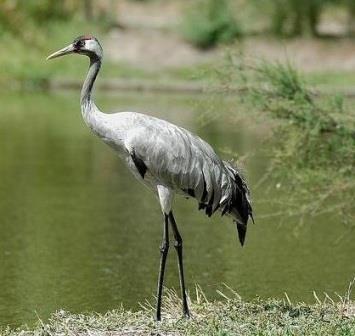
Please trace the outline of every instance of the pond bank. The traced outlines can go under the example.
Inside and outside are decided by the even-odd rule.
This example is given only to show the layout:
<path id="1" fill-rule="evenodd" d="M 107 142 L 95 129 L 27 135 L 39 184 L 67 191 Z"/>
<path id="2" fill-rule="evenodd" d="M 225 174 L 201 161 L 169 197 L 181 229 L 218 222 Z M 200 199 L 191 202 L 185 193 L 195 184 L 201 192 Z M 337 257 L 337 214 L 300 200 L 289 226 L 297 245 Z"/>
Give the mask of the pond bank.
<path id="1" fill-rule="evenodd" d="M 96 86 L 99 91 L 113 92 L 117 91 L 130 92 L 143 92 L 169 94 L 204 94 L 214 92 L 214 93 L 233 94 L 246 91 L 248 88 L 241 85 L 235 85 L 232 87 L 225 88 L 221 86 L 207 84 L 202 81 L 189 81 L 185 80 L 163 81 L 144 79 L 125 79 L 113 78 L 111 79 L 100 79 Z M 80 90 L 83 83 L 83 79 L 65 78 L 61 79 L 47 79 L 16 81 L 11 81 L 4 90 L 9 89 L 12 91 L 29 91 L 38 90 L 42 91 L 71 90 Z M 317 85 L 312 87 L 311 91 L 315 96 L 324 97 L 337 94 L 347 98 L 355 98 L 355 86 L 337 86 Z"/>
<path id="2" fill-rule="evenodd" d="M 56 312 L 47 322 L 39 321 L 37 327 L 32 330 L 13 330 L 7 329 L 2 335 L 6 336 L 29 335 L 99 335 L 103 336 L 156 335 L 287 335 L 355 335 L 355 306 L 353 302 L 346 300 L 335 304 L 328 296 L 322 303 L 315 294 L 317 301 L 315 305 L 297 304 L 292 304 L 286 295 L 286 300 L 274 300 L 245 302 L 234 292 L 231 299 L 220 293 L 225 299 L 221 302 L 208 302 L 202 292 L 197 290 L 197 301 L 191 303 L 192 319 L 188 320 L 181 318 L 180 303 L 175 293 L 170 291 L 165 298 L 163 322 L 158 323 L 153 320 L 153 307 L 147 305 L 137 312 L 132 312 L 121 309 L 103 314 L 94 313 L 84 314 L 73 314 L 63 311 Z"/>
<path id="3" fill-rule="evenodd" d="M 192 81 L 159 81 L 144 79 L 101 79 L 97 84 L 97 90 L 114 91 L 149 92 L 159 93 L 196 94 L 202 94 L 211 92 L 230 94 L 247 91 L 247 86 L 235 85 L 232 87 L 224 88 L 221 86 L 214 86 L 202 82 Z M 355 97 L 355 86 L 341 87 L 342 86 L 336 87 L 316 86 L 311 90 L 314 95 L 326 97 L 330 95 L 339 94 L 345 97 L 351 98 Z M 53 79 L 48 81 L 47 83 L 49 90 L 56 90 L 60 89 L 69 90 L 80 90 L 82 86 L 83 80 L 69 79 Z"/>

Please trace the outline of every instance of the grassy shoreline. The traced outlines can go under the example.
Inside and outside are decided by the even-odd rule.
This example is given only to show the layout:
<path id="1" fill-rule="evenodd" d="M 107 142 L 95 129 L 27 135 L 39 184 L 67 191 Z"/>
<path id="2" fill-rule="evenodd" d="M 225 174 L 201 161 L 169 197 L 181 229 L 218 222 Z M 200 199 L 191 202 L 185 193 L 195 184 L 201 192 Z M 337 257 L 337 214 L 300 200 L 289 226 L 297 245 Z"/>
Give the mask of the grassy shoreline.
<path id="1" fill-rule="evenodd" d="M 190 303 L 193 318 L 187 320 L 181 317 L 181 306 L 180 301 L 175 292 L 169 290 L 164 299 L 164 310 L 163 321 L 159 323 L 155 322 L 153 318 L 154 308 L 148 305 L 143 306 L 139 312 L 131 312 L 122 308 L 102 314 L 95 313 L 81 314 L 73 314 L 63 311 L 59 311 L 53 314 L 47 322 L 39 320 L 35 329 L 5 329 L 1 334 L 5 336 L 32 335 L 100 335 L 104 336 L 141 335 L 278 335 L 355 335 L 355 303 L 348 298 L 341 298 L 337 304 L 327 295 L 322 303 L 315 294 L 317 303 L 310 305 L 303 303 L 294 304 L 290 302 L 286 294 L 286 300 L 277 300 L 273 299 L 265 300 L 258 299 L 251 302 L 244 301 L 233 291 L 231 297 L 221 293 L 223 300 L 211 302 L 207 300 L 202 291 L 197 288 L 195 301 Z"/>

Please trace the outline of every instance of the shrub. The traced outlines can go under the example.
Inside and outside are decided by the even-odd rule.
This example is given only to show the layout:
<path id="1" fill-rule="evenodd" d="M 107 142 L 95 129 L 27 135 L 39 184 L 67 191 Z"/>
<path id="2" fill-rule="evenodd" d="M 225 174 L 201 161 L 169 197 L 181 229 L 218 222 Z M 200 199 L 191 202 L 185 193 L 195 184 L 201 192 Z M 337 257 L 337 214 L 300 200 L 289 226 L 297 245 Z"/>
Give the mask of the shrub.
<path id="1" fill-rule="evenodd" d="M 354 168 L 355 162 L 354 150 L 355 146 L 355 121 L 353 112 L 340 95 L 320 97 L 311 91 L 297 70 L 288 63 L 247 62 L 242 58 L 229 57 L 230 64 L 222 71 L 223 89 L 230 87 L 235 88 L 233 84 L 238 79 L 238 85 L 242 84 L 242 94 L 235 95 L 237 104 L 245 103 L 249 111 L 255 111 L 272 117 L 276 121 L 273 130 L 275 136 L 270 140 L 273 148 L 269 154 L 271 159 L 268 167 L 265 172 L 265 181 L 271 177 L 283 186 L 283 191 L 288 193 L 288 210 L 281 208 L 281 212 L 286 214 L 293 213 L 299 216 L 301 225 L 303 216 L 308 215 L 314 216 L 326 212 L 342 214 L 345 223 L 350 223 L 353 215 L 353 197 L 355 190 Z"/>
<path id="2" fill-rule="evenodd" d="M 209 48 L 214 46 L 219 43 L 226 43 L 230 42 L 237 37 L 241 35 L 241 30 L 235 19 L 231 13 L 230 9 L 226 0 L 201 0 L 188 11 L 183 22 L 182 31 L 185 38 L 199 48 Z"/>
<path id="3" fill-rule="evenodd" d="M 277 118 L 287 121 L 282 131 L 287 137 L 292 128 L 296 131 L 297 141 L 292 153 L 294 167 L 305 169 L 325 170 L 330 166 L 337 171 L 342 171 L 344 176 L 350 176 L 354 162 L 353 151 L 355 144 L 355 124 L 351 120 L 349 112 L 345 110 L 342 97 L 336 96 L 325 99 L 316 98 L 309 89 L 299 73 L 289 64 L 284 65 L 279 63 L 272 64 L 268 63 L 263 63 L 255 68 L 258 82 L 266 84 L 267 90 L 262 87 L 254 87 L 253 94 L 257 99 L 263 111 L 267 111 Z M 284 149 L 283 153 L 291 154 L 288 140 L 284 139 L 283 145 Z M 280 159 L 287 165 L 291 162 L 279 153 Z"/>
<path id="4" fill-rule="evenodd" d="M 299 73 L 290 64 L 263 64 L 256 68 L 260 82 L 265 83 L 271 92 L 266 92 L 260 88 L 255 90 L 263 111 L 267 111 L 276 118 L 284 121 L 276 131 L 279 141 L 279 146 L 275 153 L 272 165 L 275 175 L 288 182 L 295 198 L 307 199 L 304 210 L 314 215 L 318 209 L 326 210 L 322 207 L 330 198 L 338 207 L 338 211 L 344 216 L 351 214 L 353 207 L 351 200 L 355 189 L 354 174 L 355 123 L 351 113 L 345 106 L 343 97 L 336 95 L 318 99 L 309 89 Z M 341 194 L 341 203 L 335 200 Z"/>

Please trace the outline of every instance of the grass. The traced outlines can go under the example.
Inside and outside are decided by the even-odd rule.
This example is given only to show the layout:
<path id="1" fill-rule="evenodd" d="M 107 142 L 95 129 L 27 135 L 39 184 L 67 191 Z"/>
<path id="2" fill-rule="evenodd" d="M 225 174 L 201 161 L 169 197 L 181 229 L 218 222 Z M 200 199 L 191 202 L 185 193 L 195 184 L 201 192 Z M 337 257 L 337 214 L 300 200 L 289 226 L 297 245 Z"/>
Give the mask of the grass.
<path id="1" fill-rule="evenodd" d="M 56 79 L 82 79 L 87 70 L 88 63 L 83 61 L 75 60 L 71 57 L 65 57 L 59 61 L 46 62 L 46 56 L 70 43 L 77 35 L 89 33 L 98 37 L 100 41 L 104 41 L 108 27 L 105 20 L 98 20 L 89 23 L 79 16 L 75 16 L 69 19 L 44 21 L 40 26 L 35 24 L 30 20 L 24 20 L 22 31 L 26 31 L 26 34 L 20 34 L 10 29 L 6 30 L 0 28 L 0 43 L 5 46 L 0 54 L 0 64 L 2 70 L 0 74 L 0 89 L 5 90 L 11 89 L 18 90 L 38 90 L 47 89 L 49 80 Z M 103 79 L 140 79 L 152 81 L 195 81 L 204 80 L 208 74 L 209 64 L 200 64 L 175 68 L 165 68 L 158 71 L 135 66 L 122 62 L 112 62 L 106 57 L 99 77 Z"/>
<path id="2" fill-rule="evenodd" d="M 181 302 L 174 291 L 168 291 L 164 299 L 163 320 L 160 324 L 153 320 L 154 308 L 147 304 L 138 312 L 127 311 L 122 308 L 102 314 L 93 313 L 83 314 L 73 314 L 63 311 L 58 311 L 46 322 L 39 320 L 37 326 L 33 329 L 7 329 L 3 330 L 2 336 L 33 335 L 105 335 L 110 336 L 133 335 L 212 335 L 220 336 L 237 335 L 336 335 L 349 336 L 355 334 L 355 304 L 349 299 L 350 291 L 336 303 L 327 294 L 322 302 L 315 293 L 316 303 L 310 306 L 303 303 L 292 304 L 286 294 L 284 300 L 256 300 L 252 302 L 245 302 L 234 291 L 227 287 L 230 295 L 221 292 L 222 301 L 214 302 L 208 301 L 200 289 L 196 287 L 196 300 L 190 303 L 192 317 L 189 321 L 181 317 Z"/>
<path id="3" fill-rule="evenodd" d="M 343 169 L 344 175 L 351 172 L 354 161 L 353 150 L 355 143 L 355 125 L 352 112 L 346 107 L 343 97 L 338 95 L 331 96 L 322 101 L 315 98 L 302 77 L 290 64 L 278 64 L 263 63 L 256 68 L 256 74 L 267 87 L 267 89 L 261 87 L 252 89 L 252 96 L 263 111 L 269 112 L 274 117 L 287 121 L 287 129 L 296 128 L 307 138 L 299 137 L 299 147 L 297 152 L 300 161 L 298 167 L 316 168 L 323 167 L 327 160 L 335 160 L 331 168 Z"/>
<path id="4" fill-rule="evenodd" d="M 63 47 L 72 41 L 77 36 L 73 36 L 73 32 L 78 32 L 77 34 L 85 32 L 91 32 L 102 41 L 106 33 L 105 28 L 97 24 L 89 25 L 78 17 L 66 22 L 58 21 L 54 21 L 46 23 L 46 29 L 38 31 L 38 36 L 26 40 L 7 32 L 0 33 L 0 40 L 1 44 L 6 46 L 0 55 L 0 62 L 2 70 L 0 76 L 0 88 L 3 90 L 14 89 L 27 90 L 46 89 L 49 81 L 55 78 L 64 79 L 83 79 L 88 67 L 88 63 L 83 61 L 75 60 L 71 57 L 65 57 L 59 61 L 46 62 L 46 58 L 48 54 Z M 122 62 L 118 63 L 111 62 L 109 59 L 105 59 L 100 78 L 105 79 L 140 79 L 154 81 L 194 81 L 203 80 L 207 74 L 208 64 L 200 64 L 192 66 L 176 68 L 168 68 L 157 71 L 136 67 Z M 32 35 L 37 34 L 34 31 Z"/>
<path id="5" fill-rule="evenodd" d="M 329 71 L 323 72 L 315 71 L 308 74 L 305 74 L 304 77 L 307 83 L 311 85 L 322 87 L 328 87 L 332 88 L 337 87 L 348 87 L 355 88 L 355 74 L 351 71 Z"/>
<path id="6" fill-rule="evenodd" d="M 41 89 L 46 88 L 47 81 L 53 78 L 82 78 L 86 71 L 88 66 L 87 62 L 74 61 L 71 57 L 64 58 L 59 62 L 47 62 L 46 58 L 50 53 L 63 47 L 71 42 L 77 35 L 89 32 L 96 36 L 102 41 L 107 32 L 104 24 L 96 23 L 89 23 L 79 18 L 74 18 L 68 21 L 52 21 L 45 23 L 43 29 L 32 27 L 31 33 L 29 37 L 23 38 L 10 32 L 1 32 L 0 39 L 1 44 L 6 46 L 0 55 L 0 62 L 2 70 L 0 76 L 0 87 L 3 89 L 15 88 L 26 89 Z M 105 78 L 132 78 L 155 79 L 157 76 L 156 72 L 134 67 L 123 63 L 119 64 L 111 62 L 106 58 L 100 77 Z"/>

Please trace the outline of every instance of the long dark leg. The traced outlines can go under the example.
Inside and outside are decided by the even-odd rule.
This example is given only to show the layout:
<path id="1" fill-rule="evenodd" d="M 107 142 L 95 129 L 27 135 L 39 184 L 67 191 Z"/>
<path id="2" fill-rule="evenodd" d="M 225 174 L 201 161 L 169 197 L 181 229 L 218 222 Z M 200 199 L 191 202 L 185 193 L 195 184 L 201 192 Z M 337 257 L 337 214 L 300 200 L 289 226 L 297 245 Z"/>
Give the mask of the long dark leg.
<path id="1" fill-rule="evenodd" d="M 163 236 L 162 243 L 160 249 L 161 254 L 160 263 L 160 267 L 158 283 L 157 294 L 156 320 L 159 321 L 161 320 L 161 308 L 162 296 L 163 284 L 165 269 L 166 260 L 169 248 L 169 244 L 168 223 L 168 215 L 164 214 L 164 223 Z"/>
<path id="2" fill-rule="evenodd" d="M 189 309 L 188 307 L 185 286 L 184 274 L 183 265 L 183 242 L 180 234 L 177 227 L 172 211 L 169 213 L 169 217 L 173 232 L 175 240 L 175 241 L 174 245 L 177 253 L 178 259 L 179 275 L 180 281 L 180 285 L 182 297 L 183 307 L 183 312 L 185 316 L 186 317 L 190 317 Z"/>

